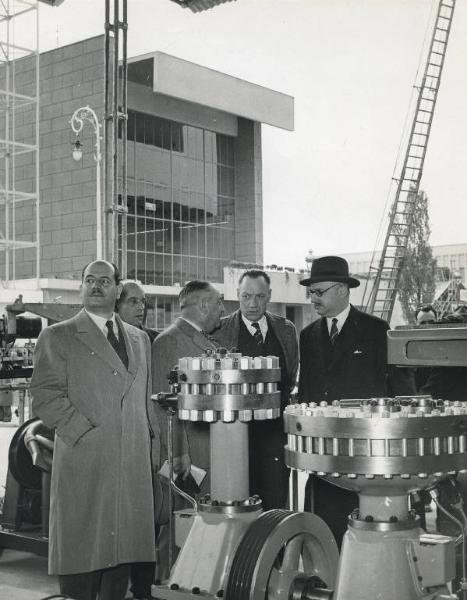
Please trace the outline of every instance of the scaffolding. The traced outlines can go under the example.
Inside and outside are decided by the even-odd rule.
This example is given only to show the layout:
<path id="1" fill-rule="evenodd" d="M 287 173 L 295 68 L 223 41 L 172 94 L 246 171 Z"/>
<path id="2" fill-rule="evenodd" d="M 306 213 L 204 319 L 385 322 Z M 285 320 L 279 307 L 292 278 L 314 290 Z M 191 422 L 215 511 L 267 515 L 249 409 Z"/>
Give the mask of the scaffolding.
<path id="1" fill-rule="evenodd" d="M 9 282 L 21 277 L 40 278 L 39 171 L 39 56 L 38 42 L 39 36 L 38 0 L 0 0 L 0 280 L 5 287 Z M 18 273 L 16 267 L 17 261 L 22 263 L 22 272 Z M 17 64 L 21 60 L 21 72 L 17 72 Z"/>

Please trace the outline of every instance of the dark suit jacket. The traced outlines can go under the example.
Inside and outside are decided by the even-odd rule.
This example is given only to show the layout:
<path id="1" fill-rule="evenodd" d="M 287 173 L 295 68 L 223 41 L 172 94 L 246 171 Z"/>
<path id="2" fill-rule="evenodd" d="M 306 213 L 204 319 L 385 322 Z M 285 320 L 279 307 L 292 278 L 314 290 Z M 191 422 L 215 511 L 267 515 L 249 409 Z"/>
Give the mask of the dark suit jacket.
<path id="1" fill-rule="evenodd" d="M 330 341 L 326 318 L 319 319 L 302 330 L 300 337 L 300 366 L 299 397 L 302 402 L 342 399 L 343 398 L 369 398 L 387 395 L 387 332 L 389 328 L 388 323 L 379 318 L 362 312 L 351 306 L 350 313 L 335 342 L 331 362 L 326 366 L 325 353 L 326 344 Z"/>
<path id="2" fill-rule="evenodd" d="M 164 391 L 169 391 L 168 374 L 178 363 L 178 358 L 201 356 L 208 349 L 212 350 L 216 348 L 214 343 L 182 318 L 177 318 L 174 323 L 157 336 L 152 346 L 152 385 L 153 393 Z M 188 436 L 189 453 L 193 464 L 208 471 L 210 466 L 209 437 L 209 425 L 205 423 L 186 423 L 185 426 Z M 186 441 L 183 432 L 184 428 L 178 426 L 176 432 L 174 443 L 174 455 L 180 454 L 187 450 Z M 166 424 L 166 416 L 161 412 L 160 420 L 162 438 L 166 440 L 167 429 Z M 203 486 L 203 491 L 209 485 L 208 476 Z"/>
<path id="3" fill-rule="evenodd" d="M 280 316 L 270 313 L 266 313 L 268 323 L 272 326 L 282 348 L 284 355 L 286 365 L 287 383 L 287 389 L 283 390 L 283 394 L 290 394 L 295 385 L 298 367 L 298 346 L 296 329 L 292 322 Z M 229 350 L 238 346 L 238 341 L 240 326 L 241 312 L 238 310 L 221 320 L 221 327 L 213 334 L 215 338 L 221 345 Z"/>

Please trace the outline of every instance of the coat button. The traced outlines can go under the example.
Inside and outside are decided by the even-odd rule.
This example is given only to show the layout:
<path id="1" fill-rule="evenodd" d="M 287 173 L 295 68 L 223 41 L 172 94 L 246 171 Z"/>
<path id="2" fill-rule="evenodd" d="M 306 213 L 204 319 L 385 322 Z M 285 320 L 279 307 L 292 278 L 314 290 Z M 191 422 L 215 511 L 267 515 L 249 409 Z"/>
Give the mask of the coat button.
<path id="1" fill-rule="evenodd" d="M 95 352 L 93 351 L 91 351 L 91 355 L 95 355 Z"/>
<path id="2" fill-rule="evenodd" d="M 118 373 L 118 371 L 114 370 L 113 373 L 115 375 L 119 374 Z"/>

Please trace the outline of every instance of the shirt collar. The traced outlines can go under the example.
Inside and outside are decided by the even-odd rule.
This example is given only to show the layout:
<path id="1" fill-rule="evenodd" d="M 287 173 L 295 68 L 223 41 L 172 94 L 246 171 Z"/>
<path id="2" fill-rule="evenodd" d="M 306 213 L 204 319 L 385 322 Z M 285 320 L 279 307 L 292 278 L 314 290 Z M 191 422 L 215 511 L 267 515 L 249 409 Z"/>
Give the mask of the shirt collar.
<path id="1" fill-rule="evenodd" d="M 337 319 L 337 328 L 339 332 L 340 332 L 350 312 L 351 307 L 349 303 L 346 308 L 340 313 L 334 317 L 326 317 L 327 324 L 328 328 L 329 333 L 330 332 L 332 325 L 332 323 L 333 319 Z"/>
<path id="2" fill-rule="evenodd" d="M 190 325 L 196 330 L 199 332 L 201 332 L 203 331 L 201 327 L 192 321 L 188 319 L 185 317 L 179 317 L 182 319 Z"/>
<path id="3" fill-rule="evenodd" d="M 85 309 L 85 311 L 87 314 L 104 334 L 107 337 L 108 330 L 105 323 L 109 320 L 113 321 L 114 331 L 118 337 L 117 330 L 116 324 L 115 313 L 112 313 L 111 319 L 108 319 L 99 315 L 92 313 Z"/>
<path id="4" fill-rule="evenodd" d="M 268 329 L 268 325 L 265 313 L 258 321 L 254 321 L 259 324 L 260 330 L 265 340 Z M 254 335 L 256 328 L 252 326 L 252 321 L 248 320 L 241 312 L 241 317 L 249 332 Z"/>

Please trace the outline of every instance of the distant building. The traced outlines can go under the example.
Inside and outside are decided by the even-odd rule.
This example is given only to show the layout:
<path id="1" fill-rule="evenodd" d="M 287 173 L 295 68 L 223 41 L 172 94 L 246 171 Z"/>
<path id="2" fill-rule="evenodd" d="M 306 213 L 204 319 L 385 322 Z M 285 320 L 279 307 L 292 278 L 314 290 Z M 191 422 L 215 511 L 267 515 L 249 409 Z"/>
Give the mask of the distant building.
<path id="1" fill-rule="evenodd" d="M 451 276 L 458 274 L 463 284 L 467 284 L 467 243 L 462 244 L 452 244 L 436 246 L 432 246 L 433 255 L 437 262 L 439 280 L 445 280 Z M 349 263 L 349 269 L 355 275 L 367 275 L 369 270 L 373 254 L 372 252 L 362 252 L 358 253 L 346 253 L 345 256 Z M 381 252 L 375 252 L 373 264 L 377 267 Z"/>
<path id="2" fill-rule="evenodd" d="M 155 52 L 128 60 L 127 168 L 128 172 L 127 260 L 128 276 L 142 282 L 150 299 L 149 325 L 161 330 L 172 322 L 178 311 L 177 296 L 181 286 L 190 279 L 207 279 L 220 289 L 227 288 L 226 301 L 235 307 L 229 263 L 263 264 L 263 219 L 261 123 L 293 131 L 294 110 L 292 97 L 160 52 Z M 81 268 L 96 257 L 96 169 L 93 132 L 86 123 L 80 135 L 83 154 L 78 163 L 71 158 L 75 136 L 70 127 L 70 118 L 78 107 L 89 105 L 104 122 L 104 36 L 99 36 L 40 54 L 39 75 L 40 86 L 39 149 L 40 178 L 39 241 L 39 281 L 35 279 L 36 261 L 32 249 L 15 249 L 13 270 L 0 266 L 0 277 L 8 281 L 4 287 L 21 290 L 27 303 L 27 290 L 39 290 L 43 301 L 76 302 Z M 302 287 L 289 294 L 291 275 L 283 273 L 275 279 L 276 311 L 289 316 L 299 324 L 306 323 L 310 308 Z M 18 206 L 15 215 L 15 243 L 33 236 L 35 226 L 29 206 Z M 28 192 L 34 175 L 29 159 L 18 157 L 15 174 L 17 190 Z M 33 88 L 31 61 L 18 60 L 15 69 L 16 82 L 24 88 Z M 18 141 L 29 134 L 35 117 L 32 109 L 25 109 L 15 124 Z"/>

